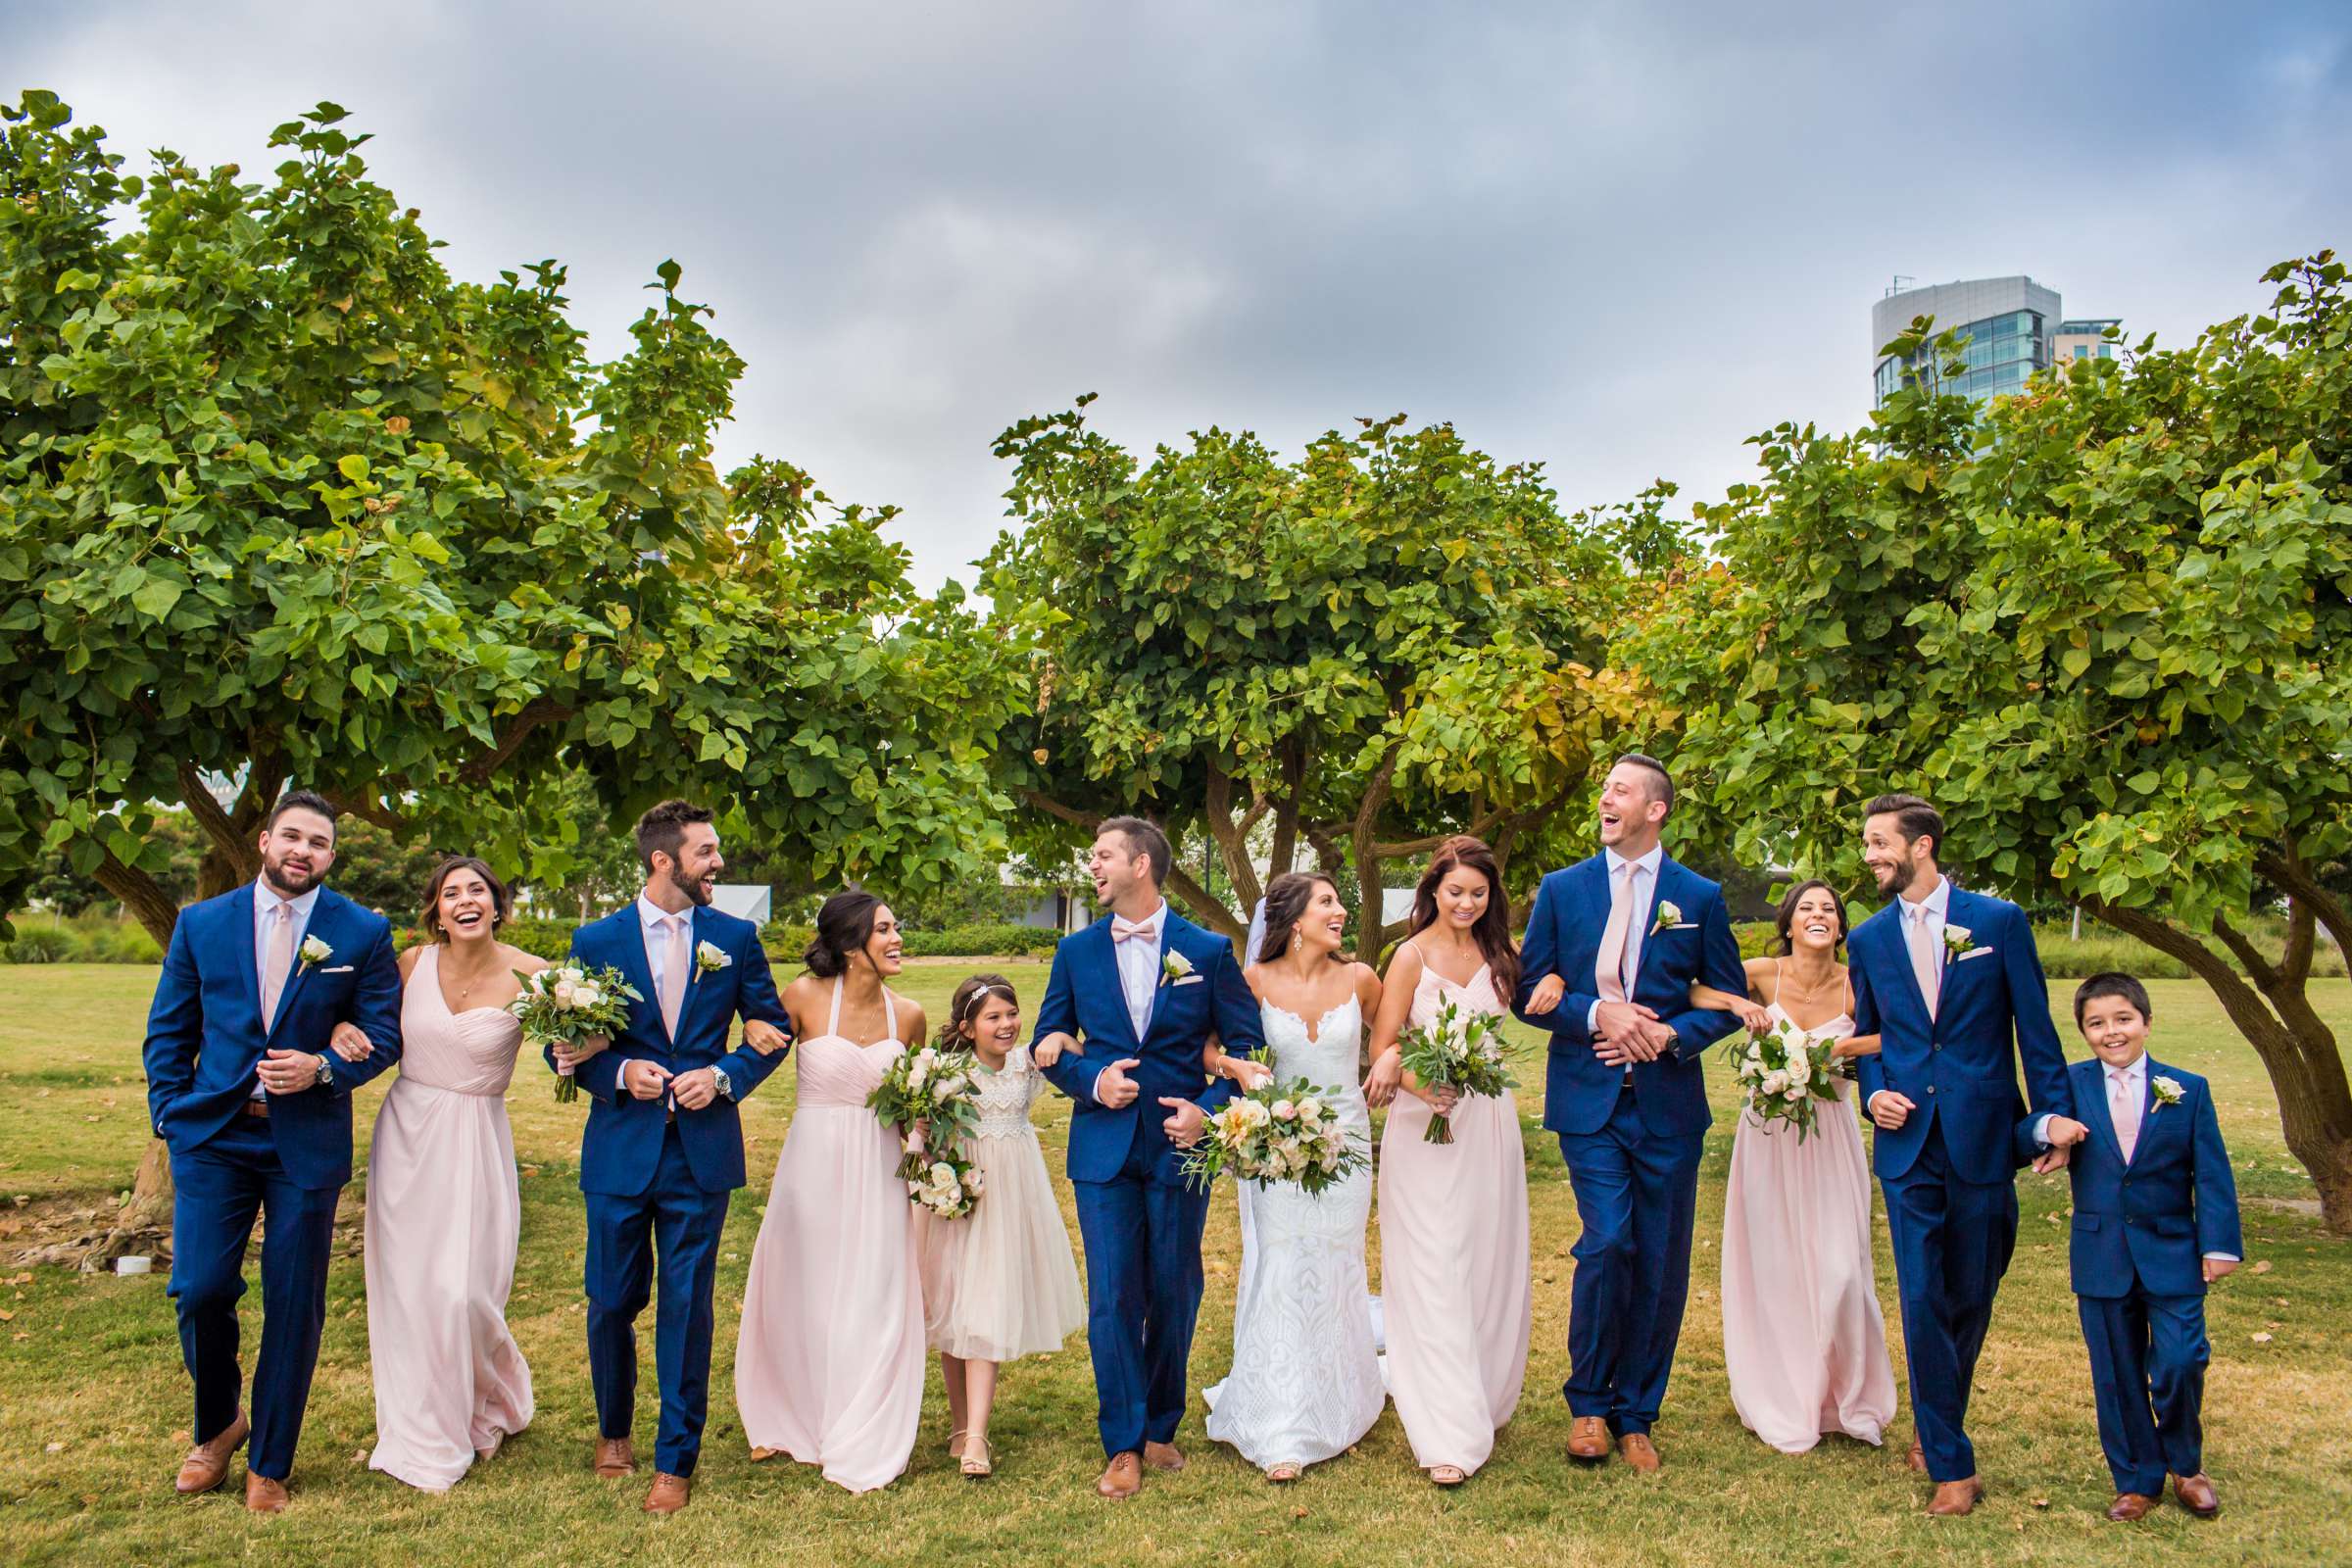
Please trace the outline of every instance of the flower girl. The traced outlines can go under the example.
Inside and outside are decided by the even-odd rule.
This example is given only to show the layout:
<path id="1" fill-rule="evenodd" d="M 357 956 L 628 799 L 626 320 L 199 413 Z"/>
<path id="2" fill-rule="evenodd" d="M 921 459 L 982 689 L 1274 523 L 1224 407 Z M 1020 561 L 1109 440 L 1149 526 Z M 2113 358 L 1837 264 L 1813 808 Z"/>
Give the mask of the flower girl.
<path id="1" fill-rule="evenodd" d="M 966 1478 L 987 1477 L 994 1458 L 986 1436 L 1001 1362 L 1057 1349 L 1086 1320 L 1085 1304 L 1064 1223 L 1028 1112 L 1045 1084 L 1019 1039 L 1022 1014 L 1013 987 L 1000 974 L 976 974 L 954 992 L 939 1044 L 975 1052 L 980 1114 L 964 1152 L 982 1176 L 980 1200 L 967 1216 L 945 1221 L 918 1207 L 916 1213 L 927 1340 L 940 1355 L 951 1419 L 950 1449 Z M 1058 1052 L 1059 1036 L 1037 1048 L 1048 1062 Z"/>

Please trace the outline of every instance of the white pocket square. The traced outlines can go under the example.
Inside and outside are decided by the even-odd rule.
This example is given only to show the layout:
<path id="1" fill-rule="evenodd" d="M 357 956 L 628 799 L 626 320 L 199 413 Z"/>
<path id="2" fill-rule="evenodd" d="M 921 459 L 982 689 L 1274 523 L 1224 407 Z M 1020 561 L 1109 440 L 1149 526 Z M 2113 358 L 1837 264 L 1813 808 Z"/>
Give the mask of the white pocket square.
<path id="1" fill-rule="evenodd" d="M 1202 983 L 1204 977 L 1196 973 L 1184 975 L 1169 982 L 1172 988 L 1195 984 Z"/>
<path id="2" fill-rule="evenodd" d="M 354 972 L 356 966 L 349 964 L 321 969 L 319 972 L 323 974 L 337 974 Z"/>
<path id="3" fill-rule="evenodd" d="M 1991 948 L 1982 947 L 1972 949 L 1956 956 L 1954 962 L 1961 962 L 1990 956 L 1997 950 Z"/>
<path id="4" fill-rule="evenodd" d="M 1666 929 L 1673 931 L 1692 931 L 1700 929 L 1699 923 L 1694 922 L 1677 922 Z"/>

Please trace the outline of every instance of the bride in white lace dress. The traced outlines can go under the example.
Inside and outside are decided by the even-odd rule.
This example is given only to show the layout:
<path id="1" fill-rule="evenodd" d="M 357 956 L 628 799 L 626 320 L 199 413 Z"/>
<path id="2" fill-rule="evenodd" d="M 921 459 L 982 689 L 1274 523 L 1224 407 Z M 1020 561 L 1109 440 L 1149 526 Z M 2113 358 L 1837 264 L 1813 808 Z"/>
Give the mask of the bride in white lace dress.
<path id="1" fill-rule="evenodd" d="M 1372 1428 L 1385 1404 L 1363 1250 L 1374 1182 L 1369 1164 L 1314 1197 L 1291 1183 L 1240 1184 L 1246 1249 L 1235 1310 L 1233 1365 L 1225 1381 L 1205 1391 L 1208 1437 L 1232 1446 L 1275 1482 L 1296 1481 L 1303 1466 L 1343 1453 Z M 1377 1007 L 1381 985 L 1373 969 L 1340 958 L 1347 917 L 1333 883 L 1318 875 L 1292 873 L 1276 878 L 1267 893 L 1264 956 L 1246 975 L 1260 1004 L 1269 1066 L 1279 1080 L 1305 1078 L 1337 1109 L 1357 1145 L 1369 1152 L 1371 1122 L 1356 1077 L 1364 1021 Z M 1227 1057 L 1230 1072 L 1247 1083 L 1262 1079 L 1266 1065 Z"/>

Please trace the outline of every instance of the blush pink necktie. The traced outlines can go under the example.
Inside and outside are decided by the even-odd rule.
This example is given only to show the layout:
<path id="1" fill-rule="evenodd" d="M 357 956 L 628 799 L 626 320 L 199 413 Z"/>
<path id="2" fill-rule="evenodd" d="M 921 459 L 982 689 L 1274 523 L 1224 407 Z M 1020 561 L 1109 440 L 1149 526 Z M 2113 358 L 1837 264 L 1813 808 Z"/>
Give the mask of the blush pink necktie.
<path id="1" fill-rule="evenodd" d="M 1603 1001 L 1626 1002 L 1629 996 L 1623 972 L 1632 917 L 1634 862 L 1627 861 L 1620 864 L 1614 879 L 1609 915 L 1602 936 L 1597 957 L 1595 977 L 1597 994 Z"/>
<path id="2" fill-rule="evenodd" d="M 282 994 L 293 960 L 292 928 L 292 910 L 286 903 L 278 900 L 270 908 L 270 926 L 261 983 L 262 1016 L 266 1033 L 272 1028 Z"/>
<path id="3" fill-rule="evenodd" d="M 1925 906 L 1905 905 L 1904 911 L 1907 944 L 1916 979 L 1931 1021 L 1936 1020 L 1939 1000 L 1940 968 L 1932 939 Z"/>
<path id="4" fill-rule="evenodd" d="M 688 979 L 687 921 L 685 916 L 673 914 L 668 918 L 662 994 L 662 1014 L 666 1030 L 674 1044 Z"/>
<path id="5" fill-rule="evenodd" d="M 2123 1070 L 2111 1071 L 2111 1114 L 2118 1142 L 2127 1164 L 2132 1158 L 2140 1129 L 2142 1108 L 2139 1097 L 2133 1093 L 2130 1074 Z"/>

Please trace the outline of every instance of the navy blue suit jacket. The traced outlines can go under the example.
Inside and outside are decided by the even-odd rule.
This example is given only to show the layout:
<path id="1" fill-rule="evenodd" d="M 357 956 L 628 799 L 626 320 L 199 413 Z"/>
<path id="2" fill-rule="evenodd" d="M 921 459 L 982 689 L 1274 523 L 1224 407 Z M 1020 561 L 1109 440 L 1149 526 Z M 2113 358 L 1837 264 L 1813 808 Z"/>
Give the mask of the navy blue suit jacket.
<path id="1" fill-rule="evenodd" d="M 1646 1131 L 1663 1137 L 1702 1133 L 1711 1123 L 1700 1061 L 1706 1049 L 1739 1027 L 1734 1013 L 1693 1008 L 1688 992 L 1696 979 L 1735 996 L 1745 995 L 1747 983 L 1720 887 L 1662 854 L 1649 908 L 1633 911 L 1644 934 L 1632 1001 L 1649 1007 L 1677 1033 L 1675 1050 L 1634 1068 L 1638 1105 Z M 1522 951 L 1522 973 L 1512 1009 L 1521 1020 L 1550 1035 L 1544 1127 L 1556 1133 L 1591 1134 L 1606 1124 L 1621 1094 L 1625 1069 L 1602 1062 L 1593 1052 L 1588 1018 L 1596 1000 L 1596 965 L 1611 905 L 1605 855 L 1596 856 L 1544 877 L 1531 912 Z M 1549 1013 L 1530 1015 L 1525 1005 L 1540 980 L 1557 973 L 1568 990 Z M 1675 904 L 1682 918 L 1673 929 L 1657 930 L 1653 911 L 1663 903 Z"/>
<path id="2" fill-rule="evenodd" d="M 1191 1100 L 1210 1113 L 1232 1097 L 1231 1080 L 1204 1072 L 1200 1056 L 1207 1038 L 1215 1033 L 1230 1056 L 1255 1055 L 1262 1047 L 1261 1018 L 1255 999 L 1244 980 L 1230 941 L 1186 921 L 1170 907 L 1163 918 L 1161 954 L 1179 953 L 1192 964 L 1193 976 L 1180 982 L 1160 980 L 1143 1040 L 1138 1041 L 1119 981 L 1108 916 L 1057 943 L 1034 1039 L 1059 1031 L 1081 1039 L 1084 1053 L 1067 1052 L 1043 1073 L 1075 1102 L 1068 1138 L 1067 1172 L 1074 1181 L 1107 1182 L 1119 1174 L 1138 1136 L 1151 1141 L 1153 1171 L 1171 1183 L 1180 1154 L 1160 1127 L 1168 1111 L 1157 1102 L 1163 1097 Z M 1096 1077 L 1111 1062 L 1127 1058 L 1140 1062 L 1129 1074 L 1141 1092 L 1129 1105 L 1115 1109 L 1102 1105 L 1091 1094 Z"/>
<path id="3" fill-rule="evenodd" d="M 2109 1105 L 2105 1064 L 2095 1058 L 2073 1063 L 2069 1069 L 2075 1104 L 2090 1135 L 2071 1151 L 2069 1167 L 2074 1200 L 2070 1260 L 2073 1289 L 2080 1296 L 2106 1298 L 2127 1297 L 2136 1281 L 2150 1296 L 2203 1295 L 2202 1257 L 2209 1252 L 2243 1255 L 2235 1187 L 2208 1083 L 2197 1076 L 2147 1057 L 2141 1122 L 2131 1161 L 2125 1161 Z M 2163 1075 L 2181 1086 L 2180 1102 L 2165 1106 L 2155 1100 L 2154 1080 Z"/>
<path id="4" fill-rule="evenodd" d="M 1912 1168 L 1933 1125 L 1940 1124 L 1942 1142 L 1956 1175 L 1980 1186 L 2008 1181 L 2031 1157 L 2027 1127 L 2039 1114 L 2076 1115 L 2065 1057 L 2050 1017 L 2047 987 L 2027 918 L 2017 905 L 1953 887 L 1946 907 L 1946 925 L 1968 928 L 1974 947 L 1966 956 L 1944 955 L 1938 1008 L 1931 1020 L 1912 966 L 1897 900 L 1859 924 L 1847 940 L 1858 1035 L 1880 1034 L 1882 1052 L 1858 1059 L 1857 1075 L 1863 1105 L 1882 1090 L 1898 1091 L 1917 1105 L 1901 1128 L 1874 1134 L 1874 1164 L 1882 1179 L 1898 1179 Z M 2032 1100 L 2031 1116 L 2017 1083 L 2020 1059 Z"/>
<path id="5" fill-rule="evenodd" d="M 270 1096 L 270 1131 L 288 1177 L 306 1190 L 337 1187 L 350 1180 L 353 1151 L 351 1094 L 397 1060 L 400 1050 L 401 986 L 388 920 L 327 889 L 320 889 L 306 933 L 332 951 L 317 964 L 297 958 L 270 1029 L 263 1029 L 255 937 L 255 887 L 249 884 L 183 909 L 173 930 L 151 1008 L 143 1050 L 152 1126 L 175 1154 L 187 1154 L 220 1133 L 240 1111 L 257 1083 L 257 1066 L 270 1048 L 325 1054 L 335 1024 L 349 1020 L 367 1034 L 373 1048 L 364 1061 L 331 1060 L 332 1081 L 296 1094 Z"/>
<path id="6" fill-rule="evenodd" d="M 697 953 L 706 941 L 725 952 L 734 961 L 710 972 L 695 967 L 673 1042 L 662 1020 L 635 899 L 620 909 L 574 931 L 569 953 L 580 964 L 617 967 L 642 999 L 629 1004 L 629 1023 L 608 1049 L 580 1063 L 574 1072 L 580 1087 L 594 1098 L 582 1140 L 580 1185 L 584 1192 L 632 1198 L 647 1191 L 661 1159 L 670 1099 L 638 1100 L 618 1085 L 622 1064 L 629 1059 L 651 1060 L 674 1075 L 715 1064 L 725 1072 L 737 1097 L 747 1096 L 783 1060 L 784 1052 L 768 1057 L 747 1046 L 728 1051 L 734 1017 L 763 1020 L 788 1033 L 791 1028 L 755 924 L 707 906 L 694 907 L 690 935 Z M 710 1194 L 740 1188 L 746 1179 L 739 1111 L 733 1101 L 721 1096 L 700 1110 L 675 1107 L 679 1138 L 698 1188 Z"/>

